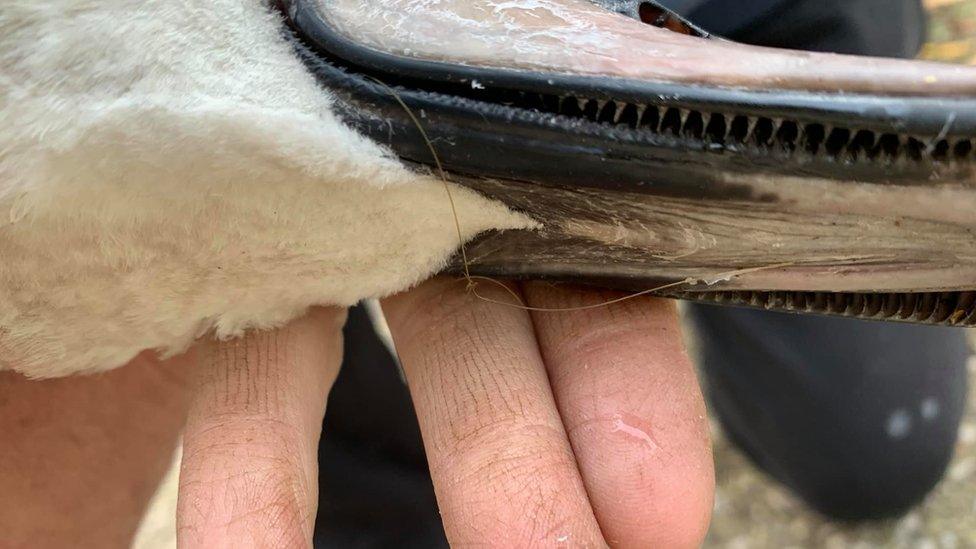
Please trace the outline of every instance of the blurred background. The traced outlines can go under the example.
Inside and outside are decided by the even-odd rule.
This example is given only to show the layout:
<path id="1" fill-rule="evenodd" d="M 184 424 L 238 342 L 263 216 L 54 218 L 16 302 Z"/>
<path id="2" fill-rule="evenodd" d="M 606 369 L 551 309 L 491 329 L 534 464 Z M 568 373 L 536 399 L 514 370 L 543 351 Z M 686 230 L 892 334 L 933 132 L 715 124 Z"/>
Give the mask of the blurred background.
<path id="1" fill-rule="evenodd" d="M 960 429 L 954 457 L 943 480 L 924 503 L 900 519 L 852 525 L 830 521 L 813 512 L 790 492 L 774 482 L 754 467 L 738 449 L 730 444 L 716 424 L 712 422 L 717 488 L 713 520 L 705 549 L 823 548 L 828 549 L 959 549 L 976 547 L 976 382 L 970 385 L 968 409 Z M 971 379 L 976 379 L 976 355 L 967 362 Z M 956 3 L 976 7 L 976 0 L 962 0 Z M 971 332 L 970 343 L 976 351 L 976 332 Z"/>
<path id="2" fill-rule="evenodd" d="M 926 0 L 926 5 L 930 15 L 928 43 L 921 54 L 923 58 L 959 63 L 976 64 L 976 0 Z"/>
<path id="3" fill-rule="evenodd" d="M 901 519 L 855 526 L 829 521 L 811 511 L 791 494 L 757 471 L 738 450 L 728 443 L 717 426 L 713 426 L 718 490 L 712 527 L 705 547 L 710 549 L 797 548 L 878 548 L 949 549 L 976 548 L 976 382 L 970 386 L 969 408 L 960 431 L 955 456 L 944 480 L 922 505 Z M 976 64 L 976 0 L 925 0 L 929 18 L 928 40 L 921 54 L 923 58 L 956 63 Z M 177 475 L 175 467 L 161 486 L 134 546 L 139 549 L 162 549 L 175 547 L 175 518 Z M 976 380 L 976 355 L 969 359 L 970 376 Z M 976 331 L 970 339 L 976 352 Z"/>

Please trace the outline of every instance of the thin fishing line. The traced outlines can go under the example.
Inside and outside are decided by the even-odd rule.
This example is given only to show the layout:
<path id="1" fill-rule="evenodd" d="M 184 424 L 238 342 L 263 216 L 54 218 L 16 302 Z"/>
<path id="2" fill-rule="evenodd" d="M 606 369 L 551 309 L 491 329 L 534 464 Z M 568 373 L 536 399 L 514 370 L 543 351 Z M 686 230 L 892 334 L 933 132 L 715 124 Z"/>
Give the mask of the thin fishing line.
<path id="1" fill-rule="evenodd" d="M 534 307 L 526 305 L 519 294 L 501 281 L 488 277 L 471 275 L 469 262 L 456 204 L 447 175 L 436 149 L 420 121 L 412 110 L 395 90 L 381 80 L 371 76 L 372 80 L 387 90 L 394 99 L 404 110 L 421 135 L 434 161 L 450 203 L 463 264 L 463 278 L 466 282 L 468 291 L 481 300 L 485 302 L 532 312 L 546 312 L 551 313 L 584 311 L 607 307 L 668 289 L 708 282 L 703 279 L 691 277 L 685 279 L 599 303 L 585 306 L 561 308 L 552 308 Z M 477 280 L 490 282 L 503 288 L 518 303 L 511 303 L 483 296 L 477 292 Z M 720 274 L 712 278 L 716 281 L 727 280 L 743 275 L 761 271 L 793 266 L 795 262 L 790 262 L 764 266 L 741 269 Z"/>
<path id="2" fill-rule="evenodd" d="M 471 278 L 467 253 L 455 200 L 449 185 L 449 181 L 438 154 L 423 126 L 413 112 L 397 92 L 388 85 L 375 77 L 370 77 L 389 92 L 409 116 L 424 140 L 433 158 L 451 206 L 462 259 L 465 279 L 468 281 L 469 285 L 473 284 L 473 279 Z"/>

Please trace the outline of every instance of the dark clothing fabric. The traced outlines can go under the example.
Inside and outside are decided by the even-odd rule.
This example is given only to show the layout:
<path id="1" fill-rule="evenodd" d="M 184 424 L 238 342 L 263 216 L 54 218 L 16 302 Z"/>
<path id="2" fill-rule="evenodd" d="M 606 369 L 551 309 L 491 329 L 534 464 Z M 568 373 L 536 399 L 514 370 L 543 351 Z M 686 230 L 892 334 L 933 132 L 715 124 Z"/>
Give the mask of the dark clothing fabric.
<path id="1" fill-rule="evenodd" d="M 785 4 L 791 3 L 792 0 L 750 0 L 746 1 L 712 0 L 658 0 L 659 3 L 686 17 L 699 26 L 714 34 L 730 37 L 733 32 L 754 22 L 763 20 L 773 11 Z"/>
<path id="2" fill-rule="evenodd" d="M 434 548 L 447 546 L 436 503 L 414 409 L 394 358 L 378 337 L 364 308 L 351 308 L 344 332 L 344 359 L 340 373 L 330 395 L 319 451 L 319 510 L 314 533 L 315 548 Z"/>
<path id="3" fill-rule="evenodd" d="M 840 519 L 882 518 L 898 515 L 920 501 L 941 478 L 951 456 L 966 399 L 968 346 L 963 331 L 951 328 L 915 326 L 694 305 L 690 310 L 699 346 L 697 359 L 712 414 L 717 415 L 729 437 L 769 474 L 792 489 L 821 513 Z"/>
<path id="4" fill-rule="evenodd" d="M 664 5 L 671 5 L 708 31 L 737 41 L 766 46 L 815 51 L 894 57 L 914 57 L 925 41 L 925 13 L 921 0 L 703 0 L 683 11 L 680 5 L 688 0 L 663 0 Z"/>
<path id="5" fill-rule="evenodd" d="M 701 371 L 709 402 L 731 439 L 763 469 L 825 514 L 839 518 L 858 519 L 896 515 L 921 499 L 942 476 L 953 447 L 966 393 L 966 345 L 962 331 L 696 306 L 689 313 L 697 329 Z M 315 533 L 315 547 L 446 547 L 414 411 L 393 359 L 376 336 L 363 309 L 354 309 L 346 326 L 345 363 L 331 395 L 320 451 L 320 508 Z M 716 34 L 757 44 L 815 50 L 895 56 L 914 56 L 924 37 L 923 11 L 919 0 L 672 0 L 669 4 Z"/>

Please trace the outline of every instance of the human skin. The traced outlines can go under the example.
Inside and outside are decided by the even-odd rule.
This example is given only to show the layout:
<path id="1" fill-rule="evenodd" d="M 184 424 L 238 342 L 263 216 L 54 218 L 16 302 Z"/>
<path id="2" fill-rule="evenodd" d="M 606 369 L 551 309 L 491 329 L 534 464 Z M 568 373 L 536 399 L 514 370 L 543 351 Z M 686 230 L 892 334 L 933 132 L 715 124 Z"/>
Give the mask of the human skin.
<path id="1" fill-rule="evenodd" d="M 606 306 L 566 312 L 536 312 L 489 303 L 466 291 L 464 282 L 439 278 L 383 302 L 419 418 L 436 493 L 448 538 L 454 545 L 545 546 L 696 547 L 703 539 L 711 513 L 714 479 L 702 397 L 681 340 L 676 313 L 671 302 L 642 297 Z M 184 445 L 177 520 L 180 547 L 309 547 L 317 503 L 317 446 L 328 393 L 339 371 L 344 310 L 321 308 L 279 330 L 251 333 L 236 341 L 200 343 L 185 355 L 161 363 L 147 354 L 121 369 L 96 377 L 32 382 L 9 373 L 0 374 L 0 523 L 5 547 L 123 547 L 129 542 L 182 427 Z M 533 283 L 514 288 L 530 307 L 575 308 L 604 303 L 620 294 Z M 481 284 L 477 294 L 498 301 L 514 301 L 503 288 Z"/>
<path id="2" fill-rule="evenodd" d="M 0 372 L 0 548 L 91 547 L 128 547 L 151 496 L 170 463 L 192 394 L 187 377 L 194 365 L 189 355 L 162 363 L 146 352 L 124 367 L 101 375 L 38 381 L 29 380 L 12 372 Z"/>

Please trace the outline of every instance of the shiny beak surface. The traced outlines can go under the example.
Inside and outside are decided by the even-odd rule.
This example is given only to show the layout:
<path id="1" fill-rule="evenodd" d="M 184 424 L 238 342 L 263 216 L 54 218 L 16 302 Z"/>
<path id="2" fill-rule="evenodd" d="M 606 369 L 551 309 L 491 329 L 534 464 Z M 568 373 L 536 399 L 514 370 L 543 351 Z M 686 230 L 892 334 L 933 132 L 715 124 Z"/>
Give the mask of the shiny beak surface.
<path id="1" fill-rule="evenodd" d="M 957 324 L 976 323 L 976 152 L 976 68 L 931 63 L 798 52 L 746 46 L 714 38 L 650 2 L 563 0 L 391 0 L 381 3 L 352 0 L 283 1 L 296 50 L 316 76 L 337 97 L 336 108 L 349 124 L 394 150 L 408 163 L 433 166 L 432 145 L 453 181 L 475 189 L 541 221 L 543 230 L 488 234 L 467 248 L 472 272 L 493 276 L 565 279 L 636 289 L 678 281 L 690 281 L 669 293 L 761 307 L 779 299 L 776 308 Z M 431 140 L 426 142 L 410 114 L 414 114 Z"/>

